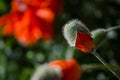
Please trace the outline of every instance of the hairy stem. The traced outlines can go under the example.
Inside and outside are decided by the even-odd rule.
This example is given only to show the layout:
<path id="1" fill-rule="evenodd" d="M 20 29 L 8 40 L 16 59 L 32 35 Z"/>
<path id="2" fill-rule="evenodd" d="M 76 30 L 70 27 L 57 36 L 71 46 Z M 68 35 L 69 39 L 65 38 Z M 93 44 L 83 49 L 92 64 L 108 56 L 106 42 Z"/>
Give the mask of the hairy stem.
<path id="1" fill-rule="evenodd" d="M 91 53 L 102 63 L 113 73 L 116 77 L 120 80 L 120 73 L 114 68 L 116 67 L 110 66 L 111 65 L 107 63 L 94 49 Z"/>
<path id="2" fill-rule="evenodd" d="M 117 29 L 120 29 L 120 24 L 119 26 L 115 26 L 107 29 L 107 32 Z"/>
<path id="3" fill-rule="evenodd" d="M 97 64 L 99 63 L 95 64 L 96 63 L 92 64 L 84 64 L 81 66 L 84 73 L 85 72 L 86 72 L 90 70 L 101 70 L 108 71 L 109 69 L 105 66 L 102 64 Z M 118 67 L 110 65 L 110 66 L 115 68 L 119 73 L 120 71 L 120 67 Z"/>

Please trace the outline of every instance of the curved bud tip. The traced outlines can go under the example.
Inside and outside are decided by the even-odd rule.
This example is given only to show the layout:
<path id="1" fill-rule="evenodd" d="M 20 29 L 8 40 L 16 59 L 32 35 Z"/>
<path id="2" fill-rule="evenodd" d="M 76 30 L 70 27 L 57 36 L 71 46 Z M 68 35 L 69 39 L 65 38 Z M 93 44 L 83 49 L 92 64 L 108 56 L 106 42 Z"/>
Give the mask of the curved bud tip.
<path id="1" fill-rule="evenodd" d="M 82 51 L 86 53 L 90 53 L 95 47 L 93 40 L 91 37 L 89 29 L 80 21 L 76 19 L 74 19 L 69 21 L 65 24 L 63 32 L 65 38 L 68 42 L 70 45 L 71 46 L 73 46 Z"/>
<path id="2" fill-rule="evenodd" d="M 67 40 L 70 45 L 71 46 L 75 46 L 75 42 L 77 37 L 77 32 L 82 32 L 89 33 L 89 29 L 80 21 L 78 19 L 74 19 L 69 21 L 64 25 L 63 32 L 64 36 L 66 40 Z"/>

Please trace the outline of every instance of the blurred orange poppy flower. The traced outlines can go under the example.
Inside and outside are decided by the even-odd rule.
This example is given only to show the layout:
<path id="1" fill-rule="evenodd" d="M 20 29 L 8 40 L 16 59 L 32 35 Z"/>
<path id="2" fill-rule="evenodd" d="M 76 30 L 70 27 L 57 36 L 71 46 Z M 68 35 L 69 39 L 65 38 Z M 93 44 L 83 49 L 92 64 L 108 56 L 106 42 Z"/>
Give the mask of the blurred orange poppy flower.
<path id="1" fill-rule="evenodd" d="M 62 80 L 78 80 L 78 79 L 81 75 L 81 67 L 77 64 L 76 60 L 73 59 L 68 61 L 62 60 L 55 61 L 48 63 L 51 64 L 49 65 L 53 67 L 57 67 L 57 66 L 61 68 L 62 72 Z"/>
<path id="2" fill-rule="evenodd" d="M 17 40 L 21 43 L 27 46 L 28 45 L 34 44 L 35 43 L 41 38 L 43 38 L 45 40 L 51 40 L 51 39 L 53 35 L 53 27 L 52 29 L 54 18 L 55 20 L 55 17 L 60 11 L 62 7 L 62 0 L 13 0 L 12 3 L 11 8 L 12 8 L 10 13 L 5 15 L 0 18 L 0 26 L 4 26 L 3 29 L 3 35 L 14 35 Z"/>

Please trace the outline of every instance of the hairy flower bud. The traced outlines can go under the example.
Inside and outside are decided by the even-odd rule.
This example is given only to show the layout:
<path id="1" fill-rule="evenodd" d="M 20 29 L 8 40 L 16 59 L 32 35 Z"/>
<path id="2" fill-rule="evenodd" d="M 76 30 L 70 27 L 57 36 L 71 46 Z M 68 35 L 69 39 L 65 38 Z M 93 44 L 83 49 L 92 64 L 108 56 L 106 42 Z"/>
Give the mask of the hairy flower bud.
<path id="1" fill-rule="evenodd" d="M 77 60 L 71 59 L 73 60 L 67 60 L 69 61 L 63 60 L 56 60 L 51 62 L 47 64 L 44 64 L 38 67 L 34 73 L 31 78 L 31 80 L 78 80 L 78 79 L 81 75 L 81 68 L 76 61 Z"/>
<path id="2" fill-rule="evenodd" d="M 70 45 L 71 46 L 73 46 L 82 51 L 86 53 L 90 53 L 95 47 L 94 43 L 91 37 L 89 29 L 80 21 L 76 19 L 75 19 L 68 21 L 68 23 L 66 23 L 64 27 L 63 32 L 65 38 L 68 42 Z"/>
<path id="3" fill-rule="evenodd" d="M 51 62 L 50 65 L 52 67 L 59 67 L 60 68 L 62 73 L 61 80 L 78 80 L 81 76 L 81 68 L 76 61 L 77 60 L 72 59 L 67 61 L 65 60 L 59 60 Z M 56 78 L 56 80 L 57 80 L 57 79 Z"/>
<path id="4" fill-rule="evenodd" d="M 56 68 L 51 67 L 47 64 L 45 64 L 43 65 L 38 67 L 33 75 L 32 74 L 31 80 L 61 80 L 61 74 L 60 69 L 56 67 Z"/>

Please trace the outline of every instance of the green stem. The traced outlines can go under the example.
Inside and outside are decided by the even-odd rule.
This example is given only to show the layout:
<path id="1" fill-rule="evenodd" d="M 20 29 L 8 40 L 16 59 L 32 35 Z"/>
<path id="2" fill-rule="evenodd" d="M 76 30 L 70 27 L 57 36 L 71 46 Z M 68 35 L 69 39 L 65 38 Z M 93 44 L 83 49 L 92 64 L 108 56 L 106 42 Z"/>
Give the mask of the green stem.
<path id="1" fill-rule="evenodd" d="M 73 59 L 74 55 L 74 48 L 70 47 L 67 48 L 69 49 L 67 49 L 65 58 L 66 60 L 70 60 Z"/>
<path id="2" fill-rule="evenodd" d="M 97 64 L 93 63 L 95 64 L 85 64 L 81 65 L 83 72 L 88 72 L 90 70 L 101 70 L 108 71 L 108 68 L 102 64 Z M 120 67 L 118 67 L 110 65 L 111 67 L 115 67 L 115 68 L 119 73 L 120 71 Z"/>
<path id="3" fill-rule="evenodd" d="M 116 71 L 114 67 L 110 66 L 111 65 L 107 63 L 94 49 L 91 53 L 102 63 L 113 73 L 116 77 L 120 80 L 120 73 Z"/>
<path id="4" fill-rule="evenodd" d="M 120 29 L 120 24 L 119 26 L 115 26 L 107 29 L 106 31 L 108 32 L 116 29 Z"/>

